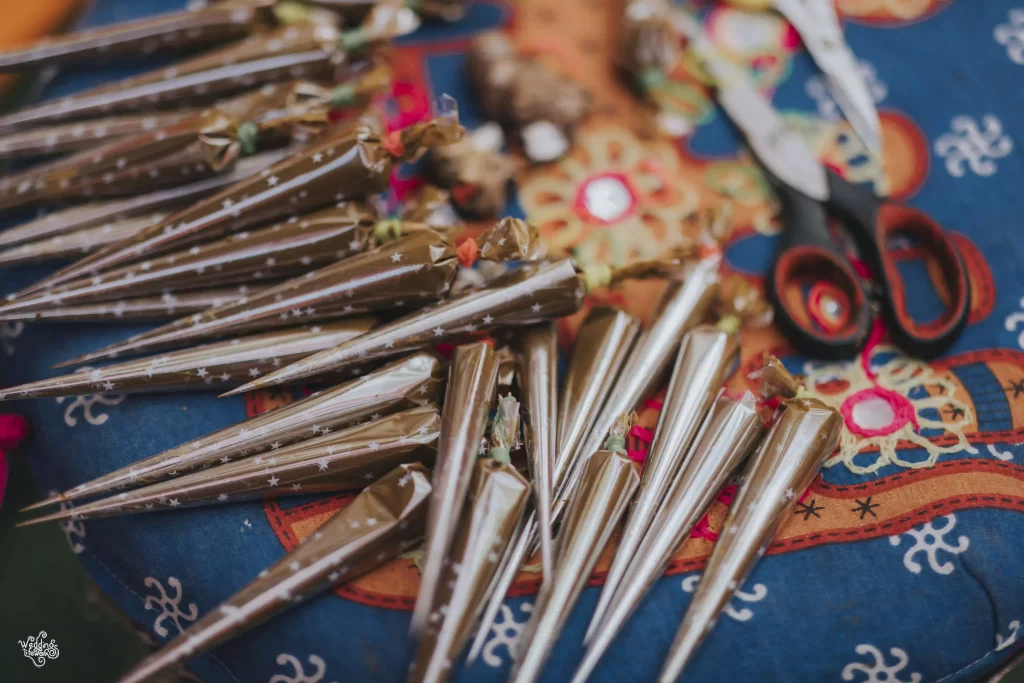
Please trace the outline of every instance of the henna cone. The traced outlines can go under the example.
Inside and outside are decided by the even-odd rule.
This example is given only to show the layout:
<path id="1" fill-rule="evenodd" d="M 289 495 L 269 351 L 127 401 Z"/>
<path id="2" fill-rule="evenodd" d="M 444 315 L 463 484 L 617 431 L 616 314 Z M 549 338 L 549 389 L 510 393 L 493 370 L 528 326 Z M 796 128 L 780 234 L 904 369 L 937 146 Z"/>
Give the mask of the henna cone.
<path id="1" fill-rule="evenodd" d="M 59 155 L 86 149 L 175 124 L 196 114 L 196 109 L 182 109 L 168 112 L 150 112 L 85 120 L 78 122 L 39 127 L 0 136 L 0 151 L 7 159 Z"/>
<path id="2" fill-rule="evenodd" d="M 231 598 L 196 622 L 175 639 L 146 659 L 123 678 L 119 683 L 140 683 L 193 656 L 205 652 L 280 613 L 299 602 L 312 597 L 339 583 L 351 580 L 379 566 L 413 545 L 422 535 L 427 499 L 431 491 L 428 471 L 419 463 L 401 465 L 379 481 L 369 487 L 310 536 Z"/>
<path id="3" fill-rule="evenodd" d="M 436 401 L 439 390 L 441 365 L 436 358 L 426 353 L 418 353 L 395 362 L 359 378 L 275 409 L 155 455 L 78 486 L 26 509 L 103 494 L 125 486 L 141 486 L 214 464 L 226 456 L 230 458 L 249 453 L 261 453 L 327 433 L 377 413 L 389 413 Z"/>
<path id="4" fill-rule="evenodd" d="M 33 242 L 27 242 L 12 248 L 0 250 L 0 267 L 7 267 L 51 261 L 69 261 L 107 245 L 129 238 L 147 228 L 158 223 L 166 217 L 166 213 L 156 213 L 147 215 L 124 219 L 98 226 L 61 234 Z"/>
<path id="5" fill-rule="evenodd" d="M 573 683 L 583 683 L 592 673 L 603 655 L 665 569 L 672 556 L 704 514 L 730 476 L 763 438 L 764 428 L 755 398 L 748 392 L 739 401 L 723 396 L 718 398 L 688 454 L 679 473 L 650 526 L 650 530 L 634 554 L 603 621 L 592 635 L 587 651 L 574 676 Z"/>
<path id="6" fill-rule="evenodd" d="M 495 419 L 488 456 L 475 462 L 470 489 L 470 502 L 462 515 L 443 576 L 431 607 L 409 678 L 413 682 L 428 681 L 439 682 L 447 680 L 470 634 L 505 549 L 521 519 L 529 498 L 530 484 L 509 462 L 509 446 L 518 440 L 518 405 L 512 396 L 499 400 L 498 415 Z"/>
<path id="7" fill-rule="evenodd" d="M 221 459 L 222 464 L 42 517 L 22 522 L 18 526 L 71 519 L 87 519 L 275 497 L 334 492 L 362 488 L 386 474 L 402 463 L 419 462 L 429 465 L 433 462 L 440 421 L 435 404 L 427 404 L 273 451 L 271 455 L 248 457 L 233 461 L 227 456 Z"/>
<path id="8" fill-rule="evenodd" d="M 82 322 L 113 322 L 125 320 L 165 320 L 181 314 L 193 314 L 259 293 L 264 288 L 241 285 L 189 291 L 177 294 L 167 293 L 158 296 L 134 297 L 108 302 L 61 307 L 39 312 L 31 311 L 3 316 L 7 320 L 17 320 L 59 323 Z"/>
<path id="9" fill-rule="evenodd" d="M 255 91 L 224 101 L 171 125 L 88 149 L 73 155 L 35 166 L 15 175 L 0 178 L 0 208 L 11 208 L 34 202 L 63 200 L 87 197 L 126 195 L 180 183 L 184 179 L 198 178 L 229 171 L 240 156 L 298 141 L 308 140 L 326 126 L 333 106 L 339 103 L 333 95 L 345 91 L 353 104 L 361 100 L 355 94 L 355 85 L 338 86 L 334 91 L 304 80 L 281 84 L 269 84 Z M 356 82 L 371 90 L 390 83 L 390 71 L 381 64 Z"/>
<path id="10" fill-rule="evenodd" d="M 554 491 L 559 489 L 566 474 L 577 460 L 580 445 L 596 419 L 614 384 L 640 330 L 639 321 L 622 311 L 605 307 L 591 309 L 576 336 L 576 342 L 562 391 L 559 396 L 558 439 L 552 482 Z M 467 658 L 471 663 L 479 656 L 503 601 L 521 566 L 536 545 L 539 529 L 536 513 L 531 513 L 519 530 L 502 563 L 502 568 Z"/>
<path id="11" fill-rule="evenodd" d="M 472 332 L 507 325 L 521 325 L 568 315 L 579 309 L 586 289 L 570 260 L 563 260 L 552 263 L 528 264 L 516 269 L 490 283 L 485 289 L 472 291 L 433 307 L 412 313 L 355 340 L 311 357 L 251 383 L 226 395 L 292 382 L 368 360 L 385 358 Z"/>
<path id="12" fill-rule="evenodd" d="M 551 533 L 552 482 L 557 434 L 558 373 L 557 362 L 557 334 L 552 324 L 546 323 L 524 330 L 521 334 L 519 349 L 521 359 L 520 381 L 526 406 L 526 419 L 524 423 L 524 431 L 528 465 L 533 484 L 539 526 L 544 580 L 548 581 L 553 575 L 553 555 Z"/>
<path id="13" fill-rule="evenodd" d="M 364 205 L 343 202 L 336 207 L 302 219 L 297 218 L 252 232 L 242 231 L 222 239 L 101 273 L 90 278 L 55 286 L 36 296 L 17 299 L 0 308 L 0 320 L 8 311 L 41 310 L 64 305 L 118 299 L 130 294 L 140 295 L 179 291 L 227 283 L 259 281 L 289 277 L 334 262 L 339 258 L 362 250 L 368 242 L 376 215 Z"/>
<path id="14" fill-rule="evenodd" d="M 594 613 L 584 639 L 587 644 L 600 625 L 622 580 L 641 543 L 646 537 L 652 521 L 669 487 L 676 476 L 705 417 L 720 389 L 739 358 L 738 338 L 709 325 L 699 325 L 683 337 L 655 432 L 655 436 L 645 459 L 639 492 L 628 515 Z"/>
<path id="15" fill-rule="evenodd" d="M 239 161 L 233 170 L 226 174 L 126 199 L 104 200 L 76 206 L 51 213 L 29 222 L 0 231 L 0 247 L 7 247 L 84 229 L 103 226 L 119 220 L 136 217 L 156 212 L 176 211 L 194 201 L 198 200 L 264 169 L 281 160 L 286 154 L 282 149 L 261 153 Z M 35 290 L 34 286 L 23 292 Z"/>
<path id="16" fill-rule="evenodd" d="M 457 347 L 451 358 L 433 481 L 434 487 L 427 517 L 426 538 L 420 587 L 412 617 L 411 632 L 415 637 L 421 635 L 439 587 L 442 570 L 456 532 L 469 486 L 474 462 L 483 439 L 486 422 L 496 388 L 498 361 L 491 347 L 482 341 Z"/>
<path id="17" fill-rule="evenodd" d="M 781 524 L 790 515 L 800 496 L 818 472 L 823 462 L 836 447 L 843 422 L 838 412 L 813 398 L 796 398 L 785 401 L 783 411 L 752 458 L 733 499 L 719 536 L 658 679 L 663 683 L 673 683 L 679 676 L 736 590 L 747 579 Z"/>
<path id="18" fill-rule="evenodd" d="M 56 273 L 33 287 L 51 286 L 162 253 L 219 237 L 228 232 L 291 214 L 299 203 L 304 207 L 318 207 L 327 203 L 361 198 L 385 190 L 394 164 L 412 158 L 426 148 L 458 139 L 462 131 L 454 112 L 424 123 L 414 124 L 384 139 L 364 122 L 345 127 L 335 135 L 170 217 L 127 241 L 110 246 Z"/>
<path id="19" fill-rule="evenodd" d="M 313 79 L 329 78 L 353 53 L 411 31 L 418 25 L 418 19 L 407 9 L 379 5 L 362 26 L 342 33 L 331 23 L 327 14 L 317 13 L 292 25 L 279 27 L 189 59 L 133 77 L 95 87 L 52 102 L 47 102 L 0 117 L 0 132 L 23 127 L 90 117 L 181 106 L 182 102 L 192 100 L 206 101 L 264 84 L 301 77 Z"/>
<path id="20" fill-rule="evenodd" d="M 556 574 L 551 581 L 543 585 L 529 623 L 524 632 L 512 671 L 511 680 L 527 683 L 538 678 L 567 618 L 639 484 L 636 464 L 626 455 L 625 438 L 632 425 L 631 415 L 622 415 L 613 426 L 603 449 L 595 452 L 587 460 L 582 472 L 579 485 L 568 508 L 556 542 Z"/>
<path id="21" fill-rule="evenodd" d="M 223 2 L 193 10 L 179 11 L 94 29 L 72 32 L 62 36 L 42 38 L 30 45 L 16 49 L 0 51 L 0 71 L 28 69 L 71 63 L 82 64 L 174 50 L 194 49 L 243 37 L 273 20 L 271 9 L 274 0 L 246 0 L 241 2 Z"/>
<path id="22" fill-rule="evenodd" d="M 299 359 L 340 342 L 366 333 L 377 321 L 371 318 L 358 318 L 320 326 L 291 328 L 219 342 L 98 368 L 84 368 L 75 373 L 7 388 L 0 391 L 0 400 L 79 395 L 113 391 L 139 393 L 198 389 L 217 390 L 249 379 L 295 359 Z"/>

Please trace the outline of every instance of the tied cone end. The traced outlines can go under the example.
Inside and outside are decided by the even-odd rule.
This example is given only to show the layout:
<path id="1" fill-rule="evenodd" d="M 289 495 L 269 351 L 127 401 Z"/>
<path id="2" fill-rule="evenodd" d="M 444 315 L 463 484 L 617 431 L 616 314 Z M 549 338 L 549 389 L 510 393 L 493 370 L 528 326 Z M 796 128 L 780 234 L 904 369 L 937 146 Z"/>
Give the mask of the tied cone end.
<path id="1" fill-rule="evenodd" d="M 60 503 L 64 498 L 62 494 L 57 494 L 24 507 L 18 511 L 22 513 Z"/>

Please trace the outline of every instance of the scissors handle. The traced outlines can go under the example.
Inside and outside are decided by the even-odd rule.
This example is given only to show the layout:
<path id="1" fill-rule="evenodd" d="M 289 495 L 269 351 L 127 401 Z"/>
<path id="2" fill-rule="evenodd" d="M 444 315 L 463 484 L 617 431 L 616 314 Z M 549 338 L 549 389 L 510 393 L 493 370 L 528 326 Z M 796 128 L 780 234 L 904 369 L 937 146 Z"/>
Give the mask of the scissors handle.
<path id="1" fill-rule="evenodd" d="M 962 256 L 943 228 L 928 215 L 912 207 L 878 197 L 866 189 L 852 184 L 830 171 L 828 175 L 830 205 L 857 242 L 862 255 L 883 289 L 882 306 L 891 339 L 903 350 L 919 358 L 927 359 L 941 354 L 953 344 L 966 326 L 970 307 L 970 285 Z M 917 247 L 923 249 L 937 267 L 946 291 L 939 294 L 945 304 L 943 313 L 935 320 L 923 323 L 914 320 L 908 312 L 906 286 L 890 247 L 890 240 L 898 236 L 911 238 Z"/>
<path id="2" fill-rule="evenodd" d="M 828 232 L 827 217 L 823 204 L 780 182 L 775 184 L 781 205 L 781 216 L 784 226 L 780 247 L 766 283 L 767 295 L 775 307 L 775 325 L 802 354 L 827 360 L 840 360 L 854 357 L 864 344 L 870 331 L 871 314 L 863 285 L 849 262 Z"/>

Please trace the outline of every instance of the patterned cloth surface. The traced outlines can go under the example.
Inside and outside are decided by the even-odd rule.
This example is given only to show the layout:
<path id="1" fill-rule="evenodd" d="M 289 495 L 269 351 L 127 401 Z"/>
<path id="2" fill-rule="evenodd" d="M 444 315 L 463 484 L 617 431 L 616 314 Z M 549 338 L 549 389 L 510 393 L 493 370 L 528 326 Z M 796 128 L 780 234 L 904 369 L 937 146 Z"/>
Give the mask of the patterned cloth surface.
<path id="1" fill-rule="evenodd" d="M 765 349 L 775 351 L 832 405 L 848 407 L 843 441 L 688 670 L 686 681 L 826 681 L 913 683 L 973 680 L 1012 657 L 1024 639 L 1024 445 L 1024 258 L 1019 221 L 1024 212 L 1024 165 L 1015 149 L 1024 144 L 1024 9 L 1016 1 L 839 0 L 848 40 L 859 59 L 883 118 L 885 172 L 862 152 L 792 30 L 778 16 L 709 5 L 705 17 L 709 33 L 730 57 L 749 67 L 789 120 L 803 130 L 821 158 L 843 174 L 921 207 L 954 232 L 967 260 L 974 293 L 970 327 L 946 357 L 928 364 L 907 358 L 884 342 L 855 363 L 808 363 L 794 355 L 771 328 L 746 332 L 741 369 L 729 383 L 739 389 Z M 726 245 L 727 268 L 758 282 L 769 262 L 778 228 L 770 192 L 704 87 L 686 73 L 671 74 L 664 100 L 694 126 L 678 139 L 652 134 L 638 105 L 610 74 L 610 32 L 620 8 L 601 0 L 527 1 L 512 6 L 491 0 L 476 4 L 461 23 L 428 27 L 403 42 L 396 59 L 406 115 L 445 91 L 456 97 L 467 126 L 483 123 L 462 71 L 465 41 L 480 30 L 505 27 L 523 48 L 550 57 L 594 93 L 596 113 L 580 132 L 571 158 L 523 173 L 509 211 L 537 222 L 553 250 L 574 246 L 580 259 L 605 262 L 658 253 L 677 240 L 682 219 L 696 208 L 729 200 L 737 220 Z M 70 546 L 106 592 L 159 641 L 167 641 L 245 584 L 351 497 L 343 494 L 322 499 L 289 499 L 65 524 Z M 192 662 L 191 669 L 207 683 L 270 681 L 276 683 L 402 680 L 409 661 L 405 637 L 419 573 L 405 556 Z M 34 424 L 29 455 L 46 488 L 58 491 L 291 399 L 288 393 L 219 400 L 209 393 L 155 396 L 104 395 L 17 403 Z M 593 681 L 650 680 L 659 668 L 725 513 L 719 501 L 598 669 Z M 131 326 L 0 326 L 0 368 L 5 385 L 49 376 L 51 364 L 141 331 Z M 499 681 L 507 677 L 511 651 L 529 617 L 539 578 L 529 566 L 520 575 L 479 660 L 454 680 Z M 586 589 L 546 669 L 544 681 L 568 681 L 581 653 L 580 642 L 599 589 Z M 98 0 L 86 22 L 93 26 L 181 7 L 177 0 Z M 904 253 L 913 312 L 925 318 L 936 310 L 934 290 L 911 245 L 892 245 Z M 140 68 L 136 65 L 60 75 L 43 94 L 53 98 Z M 649 314 L 652 286 L 596 297 Z M 4 293 L 26 285 L 46 271 L 26 268 L 5 273 Z M 872 399 L 880 388 L 917 418 L 897 424 L 886 403 Z M 589 205 L 593 181 L 621 199 L 611 207 Z M 658 403 L 651 401 L 641 420 L 653 428 Z M 608 561 L 607 552 L 592 583 L 597 586 Z"/>

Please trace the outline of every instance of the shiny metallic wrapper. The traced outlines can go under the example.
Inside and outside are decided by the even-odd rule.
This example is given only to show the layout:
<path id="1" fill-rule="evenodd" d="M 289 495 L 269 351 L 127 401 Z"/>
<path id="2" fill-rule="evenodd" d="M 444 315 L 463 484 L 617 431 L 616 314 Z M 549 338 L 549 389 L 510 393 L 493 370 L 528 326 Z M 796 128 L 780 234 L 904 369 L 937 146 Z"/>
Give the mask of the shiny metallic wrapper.
<path id="1" fill-rule="evenodd" d="M 42 38 L 26 46 L 11 50 L 0 51 L 0 71 L 23 70 L 72 63 L 104 62 L 124 57 L 195 49 L 242 38 L 274 20 L 270 10 L 274 0 L 243 0 L 217 3 L 202 8 L 168 13 L 88 30 L 76 31 L 60 36 Z"/>
<path id="2" fill-rule="evenodd" d="M 524 430 L 527 459 L 535 496 L 534 506 L 538 516 L 544 581 L 554 575 L 551 520 L 555 450 L 557 437 L 558 369 L 557 332 L 550 322 L 518 332 L 521 361 L 520 378 L 525 406 Z"/>
<path id="3" fill-rule="evenodd" d="M 228 600 L 197 621 L 176 638 L 146 659 L 121 679 L 119 683 L 141 683 L 194 656 L 203 653 L 288 609 L 298 603 L 319 594 L 333 586 L 353 579 L 381 565 L 413 545 L 422 537 L 427 502 L 431 489 L 428 470 L 418 463 L 402 465 L 366 489 L 316 531 Z"/>
<path id="4" fill-rule="evenodd" d="M 508 461 L 508 445 L 489 452 L 489 456 L 476 462 L 470 489 L 468 509 L 464 512 L 424 629 L 410 676 L 410 681 L 445 681 L 450 676 L 453 662 L 457 661 L 487 596 L 503 555 L 522 517 L 529 499 L 530 483 Z M 514 399 L 507 397 L 502 401 L 515 403 Z M 498 427 L 500 417 L 495 420 L 495 431 Z M 499 405 L 499 417 L 504 408 Z"/>
<path id="5" fill-rule="evenodd" d="M 80 485 L 31 507 L 101 495 L 122 487 L 137 487 L 189 472 L 204 466 L 216 464 L 225 457 L 231 459 L 243 455 L 265 453 L 336 430 L 378 414 L 386 414 L 437 401 L 442 379 L 441 361 L 429 354 L 419 352 L 356 379 L 280 407 L 152 456 Z"/>
<path id="6" fill-rule="evenodd" d="M 166 320 L 182 314 L 190 315 L 256 294 L 274 283 L 263 286 L 242 285 L 193 290 L 176 294 L 167 293 L 156 296 L 130 297 L 115 301 L 59 307 L 42 311 L 28 311 L 4 316 L 5 320 L 61 323 L 84 322 L 111 322 L 145 320 Z"/>
<path id="7" fill-rule="evenodd" d="M 385 190 L 394 164 L 415 156 L 426 148 L 459 139 L 462 130 L 455 115 L 446 114 L 427 122 L 414 124 L 398 132 L 397 136 L 384 138 L 370 121 L 362 121 L 346 126 L 322 142 L 303 149 L 290 157 L 199 202 L 128 240 L 107 247 L 37 283 L 31 289 L 59 284 L 212 239 L 257 223 L 266 222 L 296 213 L 298 208 L 317 208 L 329 203 L 363 198 Z"/>
<path id="8" fill-rule="evenodd" d="M 645 459 L 639 492 L 629 513 L 584 641 L 588 642 L 600 625 L 625 574 L 641 543 L 646 537 L 652 521 L 669 487 L 679 471 L 694 439 L 722 386 L 739 358 L 738 338 L 709 325 L 700 325 L 686 333 L 681 342 L 652 443 Z"/>
<path id="9" fill-rule="evenodd" d="M 166 215 L 264 169 L 281 160 L 286 153 L 282 150 L 273 150 L 240 160 L 229 173 L 129 198 L 97 201 L 62 209 L 25 223 L 0 231 L 0 247 L 9 247 L 91 228 L 112 225 L 117 221 L 147 215 L 159 212 Z"/>
<path id="10" fill-rule="evenodd" d="M 526 264 L 489 283 L 484 289 L 472 291 L 400 318 L 352 341 L 292 365 L 229 393 L 238 393 L 300 380 L 369 360 L 382 359 L 474 332 L 505 326 L 523 325 L 569 315 L 581 307 L 586 290 L 571 261 L 567 259 L 551 263 Z"/>
<path id="11" fill-rule="evenodd" d="M 21 526 L 50 521 L 77 520 L 267 498 L 335 492 L 363 488 L 403 463 L 420 462 L 430 466 L 433 462 L 440 424 L 440 417 L 434 404 L 427 404 L 281 448 L 268 455 L 257 455 L 232 461 L 226 455 L 218 465 L 21 523 Z"/>
<path id="12" fill-rule="evenodd" d="M 366 248 L 377 215 L 363 204 L 343 202 L 335 208 L 306 217 L 281 222 L 253 232 L 243 231 L 215 241 L 185 249 L 53 287 L 34 296 L 19 298 L 0 307 L 0 320 L 8 312 L 46 309 L 65 305 L 115 300 L 131 294 L 140 295 L 186 291 L 190 289 L 227 284 L 278 280 L 333 263 L 339 258 Z"/>
<path id="13" fill-rule="evenodd" d="M 583 683 L 593 672 L 599 661 L 665 569 L 672 556 L 685 540 L 733 473 L 763 438 L 765 430 L 756 400 L 748 391 L 739 401 L 722 395 L 717 399 L 650 527 L 650 531 L 633 555 L 605 616 L 590 639 L 587 650 L 574 675 L 573 683 Z"/>
<path id="14" fill-rule="evenodd" d="M 458 527 L 469 487 L 474 463 L 483 440 L 488 415 L 495 396 L 498 362 L 492 347 L 483 341 L 457 347 L 451 357 L 433 480 L 434 486 L 429 508 L 426 530 L 426 541 L 420 588 L 412 617 L 411 632 L 415 637 L 422 634 L 440 585 L 442 571 Z"/>
<path id="15" fill-rule="evenodd" d="M 0 267 L 9 267 L 37 263 L 56 261 L 72 261 L 107 245 L 132 237 L 145 229 L 162 221 L 168 215 L 165 213 L 156 213 L 119 220 L 99 226 L 57 235 L 32 242 L 27 242 L 11 248 L 0 250 Z"/>
<path id="16" fill-rule="evenodd" d="M 717 541 L 658 678 L 663 683 L 675 682 L 737 589 L 741 587 L 759 560 L 781 524 L 792 512 L 799 498 L 837 445 L 843 422 L 838 412 L 813 398 L 798 398 L 785 401 L 783 411 L 752 458 L 730 507 Z"/>
<path id="17" fill-rule="evenodd" d="M 616 526 L 625 512 L 639 484 L 638 466 L 625 454 L 625 437 L 633 421 L 621 415 L 611 430 L 606 448 L 598 451 L 588 458 L 582 472 L 579 485 L 568 507 L 556 543 L 556 576 L 542 587 L 530 620 L 524 632 L 510 678 L 518 683 L 528 683 L 538 679 L 546 661 L 572 609 Z"/>
<path id="18" fill-rule="evenodd" d="M 0 390 L 0 400 L 69 396 L 108 392 L 148 393 L 179 390 L 218 390 L 241 383 L 289 362 L 365 333 L 378 322 L 372 318 L 358 318 L 339 322 L 283 329 L 219 342 L 96 368 L 86 367 L 70 374 L 7 388 Z"/>
<path id="19" fill-rule="evenodd" d="M 554 491 L 559 489 L 569 470 L 579 458 L 579 449 L 585 436 L 590 431 L 614 385 L 640 331 L 640 322 L 623 311 L 607 307 L 591 309 L 579 330 L 563 387 L 559 397 L 558 438 L 552 481 Z M 503 560 L 501 569 L 468 656 L 470 662 L 475 661 L 482 650 L 505 597 L 523 563 L 537 545 L 540 528 L 536 513 L 531 513 L 520 527 Z"/>
<path id="20" fill-rule="evenodd" d="M 132 77 L 94 87 L 54 101 L 46 102 L 0 117 L 0 133 L 30 126 L 107 115 L 179 107 L 183 104 L 206 102 L 270 83 L 299 78 L 330 79 L 360 51 L 416 29 L 418 19 L 408 9 L 381 5 L 370 14 L 362 26 L 342 32 L 328 13 L 311 13 L 306 20 L 275 28 L 179 62 Z"/>
<path id="21" fill-rule="evenodd" d="M 405 236 L 361 254 L 370 241 L 370 228 L 348 209 L 339 206 L 299 218 L 295 226 L 304 231 L 328 229 L 345 224 L 352 226 L 352 233 L 337 252 L 328 252 L 326 256 L 338 262 L 289 280 L 256 296 L 181 319 L 87 354 L 65 364 L 149 349 L 170 347 L 229 334 L 273 328 L 302 321 L 308 322 L 375 311 L 399 311 L 439 299 L 449 290 L 459 265 L 455 248 L 447 237 L 426 224 L 391 220 L 379 222 L 373 231 L 378 242 L 382 225 L 388 235 L 400 230 Z M 510 238 L 520 228 L 504 229 L 507 224 L 515 225 L 523 222 L 510 218 L 484 232 L 478 239 L 489 257 L 504 260 L 521 259 L 528 255 L 539 239 L 534 231 L 526 243 Z M 507 236 L 501 249 L 491 249 L 488 245 L 494 234 Z"/>

